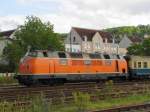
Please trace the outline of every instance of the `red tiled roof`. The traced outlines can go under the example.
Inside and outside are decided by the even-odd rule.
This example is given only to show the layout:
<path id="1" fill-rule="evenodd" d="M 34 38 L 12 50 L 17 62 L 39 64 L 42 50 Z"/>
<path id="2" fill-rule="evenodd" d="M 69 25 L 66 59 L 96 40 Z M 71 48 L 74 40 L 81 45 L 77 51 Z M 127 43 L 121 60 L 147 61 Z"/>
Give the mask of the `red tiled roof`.
<path id="1" fill-rule="evenodd" d="M 82 39 L 83 39 L 84 36 L 87 36 L 88 41 L 92 41 L 93 36 L 98 32 L 99 32 L 99 33 L 102 37 L 103 39 L 107 38 L 108 40 L 108 42 L 112 42 L 112 37 L 110 33 L 99 30 L 88 29 L 84 28 L 73 27 L 74 30 L 79 34 Z"/>
<path id="2" fill-rule="evenodd" d="M 134 36 L 129 38 L 133 43 L 138 43 L 142 42 L 142 39 L 141 38 L 137 36 Z"/>

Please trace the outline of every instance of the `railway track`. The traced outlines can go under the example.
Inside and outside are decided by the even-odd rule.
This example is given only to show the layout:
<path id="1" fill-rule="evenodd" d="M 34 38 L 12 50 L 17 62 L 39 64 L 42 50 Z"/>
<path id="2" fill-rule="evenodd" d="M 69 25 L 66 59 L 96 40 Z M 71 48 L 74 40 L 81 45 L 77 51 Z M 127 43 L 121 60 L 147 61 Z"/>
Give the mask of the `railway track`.
<path id="1" fill-rule="evenodd" d="M 112 98 L 116 98 L 126 96 L 137 93 L 143 93 L 146 91 L 150 90 L 150 82 L 133 82 L 135 83 L 128 82 L 125 83 L 115 83 L 112 88 L 108 86 L 108 90 L 105 89 L 106 85 L 104 85 L 100 83 L 73 83 L 67 84 L 60 86 L 55 86 L 51 87 L 47 86 L 35 87 L 30 87 L 30 88 L 22 86 L 10 87 L 0 87 L 0 101 L 11 101 L 9 102 L 16 101 L 21 101 L 23 102 L 27 100 L 28 98 L 28 96 L 33 96 L 37 95 L 44 94 L 45 98 L 55 103 L 65 102 L 65 103 L 69 102 L 73 100 L 73 93 L 78 91 L 83 92 L 89 93 L 91 95 L 91 99 L 94 100 L 105 99 L 105 96 L 111 96 Z M 103 92 L 105 94 L 100 94 Z M 111 88 L 111 93 L 110 91 Z"/>
<path id="2" fill-rule="evenodd" d="M 17 84 L 13 84 L 5 85 L 7 84 L 3 85 L 0 85 L 0 90 L 11 89 L 15 89 L 13 90 L 20 88 L 18 89 L 27 88 L 25 89 L 31 88 L 29 89 L 34 88 L 40 88 L 44 87 L 55 88 L 59 88 L 57 89 L 61 88 L 65 88 L 65 86 L 80 86 L 84 85 L 95 84 L 103 86 L 106 84 L 104 82 L 100 83 L 92 82 L 83 82 L 81 83 L 66 83 L 63 85 L 46 86 L 42 85 L 44 86 L 34 86 L 28 87 L 21 85 Z M 150 84 L 150 81 L 142 82 L 144 81 L 135 81 L 129 82 L 131 81 L 127 81 L 125 82 L 121 82 L 113 83 L 113 85 L 128 85 L 143 84 Z"/>
<path id="3" fill-rule="evenodd" d="M 13 89 L 20 88 L 24 88 L 26 87 L 18 84 L 12 84 L 10 85 L 0 85 L 0 91 L 6 89 Z"/>
<path id="4" fill-rule="evenodd" d="M 113 108 L 101 110 L 91 111 L 94 112 L 150 112 L 150 103 L 145 103 L 147 104 L 132 105 L 128 106 L 124 106 Z"/>

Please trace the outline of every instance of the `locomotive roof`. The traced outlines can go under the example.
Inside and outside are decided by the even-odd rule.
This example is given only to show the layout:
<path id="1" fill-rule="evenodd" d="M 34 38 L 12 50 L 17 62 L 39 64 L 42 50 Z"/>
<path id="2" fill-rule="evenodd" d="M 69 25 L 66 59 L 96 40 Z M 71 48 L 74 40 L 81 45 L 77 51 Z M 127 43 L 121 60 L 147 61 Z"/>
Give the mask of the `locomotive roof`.
<path id="1" fill-rule="evenodd" d="M 104 54 L 108 55 L 106 54 L 111 55 L 120 55 L 118 54 L 114 54 L 104 53 L 94 52 L 96 53 L 91 53 L 79 52 L 70 52 L 60 51 L 56 51 L 44 50 L 35 50 L 30 52 L 56 52 L 54 53 L 62 52 L 70 54 L 102 54 L 106 55 Z"/>
<path id="2" fill-rule="evenodd" d="M 123 57 L 117 54 L 113 54 L 99 53 L 91 53 L 77 52 L 79 53 L 71 52 L 57 51 L 42 50 L 34 50 L 36 51 L 31 51 L 28 56 L 40 57 L 44 57 L 59 58 L 78 58 L 93 59 L 123 59 Z M 41 54 L 33 53 L 35 52 L 39 52 Z"/>

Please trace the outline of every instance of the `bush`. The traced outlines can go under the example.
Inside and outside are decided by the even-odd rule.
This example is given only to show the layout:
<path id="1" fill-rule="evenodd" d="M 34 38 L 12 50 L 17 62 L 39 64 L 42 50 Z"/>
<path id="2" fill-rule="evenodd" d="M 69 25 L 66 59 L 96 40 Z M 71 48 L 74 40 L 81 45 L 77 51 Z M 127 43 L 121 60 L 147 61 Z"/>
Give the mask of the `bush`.
<path id="1" fill-rule="evenodd" d="M 77 107 L 77 112 L 85 112 L 87 109 L 88 105 L 90 102 L 90 95 L 86 93 L 78 92 L 77 92 L 73 94 L 74 98 L 74 102 L 76 107 Z"/>
<path id="2" fill-rule="evenodd" d="M 50 112 L 47 101 L 46 102 L 45 98 L 43 94 L 36 96 L 32 98 L 32 103 L 30 107 L 25 111 L 27 112 Z"/>

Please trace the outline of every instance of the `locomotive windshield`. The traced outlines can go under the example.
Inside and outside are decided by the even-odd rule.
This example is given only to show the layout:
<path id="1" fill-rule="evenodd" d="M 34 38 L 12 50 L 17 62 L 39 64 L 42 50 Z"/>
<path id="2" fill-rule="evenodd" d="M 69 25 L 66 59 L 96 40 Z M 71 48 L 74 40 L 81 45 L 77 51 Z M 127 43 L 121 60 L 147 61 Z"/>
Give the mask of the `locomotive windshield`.
<path id="1" fill-rule="evenodd" d="M 48 55 L 46 51 L 31 51 L 33 52 L 29 52 L 27 56 L 36 57 L 48 57 Z"/>
<path id="2" fill-rule="evenodd" d="M 28 56 L 34 57 L 37 57 L 37 52 L 33 51 L 35 52 L 30 52 L 29 51 Z"/>
<path id="3" fill-rule="evenodd" d="M 89 54 L 89 57 L 92 59 L 102 59 L 101 55 L 99 54 Z"/>

